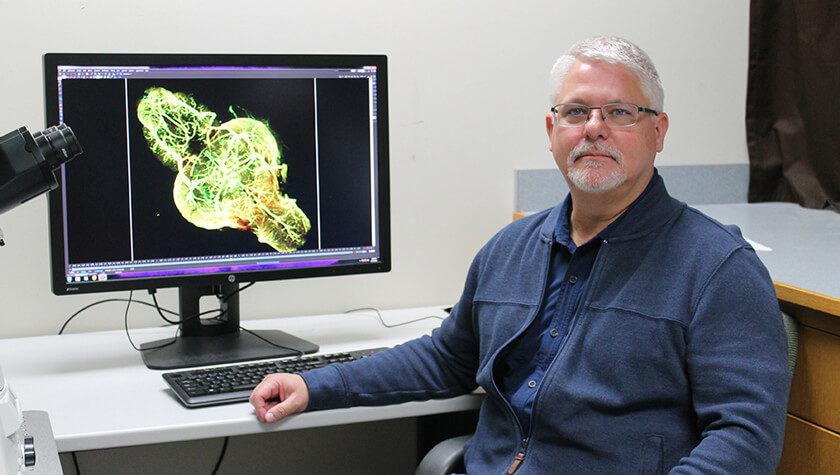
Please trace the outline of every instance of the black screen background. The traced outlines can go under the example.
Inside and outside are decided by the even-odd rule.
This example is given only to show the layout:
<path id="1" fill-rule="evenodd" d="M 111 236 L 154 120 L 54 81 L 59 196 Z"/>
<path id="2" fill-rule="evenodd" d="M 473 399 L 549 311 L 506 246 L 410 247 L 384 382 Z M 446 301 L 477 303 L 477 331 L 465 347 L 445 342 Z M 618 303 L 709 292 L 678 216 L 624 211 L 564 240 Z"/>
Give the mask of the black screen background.
<path id="1" fill-rule="evenodd" d="M 371 192 L 370 130 L 367 80 L 319 79 L 317 83 L 318 95 L 319 151 L 321 196 L 322 237 L 325 247 L 347 247 L 372 245 L 371 224 Z"/>
<path id="2" fill-rule="evenodd" d="M 120 80 L 62 80 L 63 96 L 70 99 L 63 102 L 64 122 L 71 127 L 83 149 L 83 154 L 64 166 L 65 181 L 61 190 L 65 194 L 66 226 L 69 259 L 71 263 L 110 261 L 124 261 L 130 259 L 129 204 L 127 197 L 127 146 L 125 128 L 125 106 L 119 107 L 119 103 L 124 101 L 124 82 Z"/>

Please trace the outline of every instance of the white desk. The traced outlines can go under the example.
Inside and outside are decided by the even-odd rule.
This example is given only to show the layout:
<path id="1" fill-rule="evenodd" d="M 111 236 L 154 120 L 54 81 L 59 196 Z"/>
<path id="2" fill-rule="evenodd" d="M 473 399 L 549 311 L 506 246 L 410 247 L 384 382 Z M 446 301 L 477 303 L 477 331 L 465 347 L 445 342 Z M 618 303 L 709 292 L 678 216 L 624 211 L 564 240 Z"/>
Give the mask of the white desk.
<path id="1" fill-rule="evenodd" d="M 819 210 L 803 208 L 793 203 L 773 203 L 764 203 L 713 205 L 696 206 L 703 212 L 725 224 L 735 224 L 739 226 L 743 236 L 773 250 L 756 249 L 757 254 L 768 269 L 776 285 L 780 299 L 791 296 L 790 287 L 821 295 L 827 299 L 837 300 L 840 296 L 840 281 L 835 278 L 840 257 L 840 214 L 831 210 Z M 831 302 L 821 302 L 831 308 Z"/>
<path id="2" fill-rule="evenodd" d="M 357 408 L 303 413 L 274 424 L 259 423 L 248 402 L 188 410 L 181 405 L 161 377 L 161 371 L 147 369 L 142 363 L 140 354 L 131 348 L 123 331 L 102 332 L 0 340 L 0 361 L 9 384 L 18 396 L 24 410 L 44 410 L 49 413 L 59 451 L 63 452 L 239 435 L 462 411 L 478 408 L 483 396 L 472 394 L 451 399 L 408 403 L 394 406 Z M 371 310 L 347 314 L 249 321 L 242 324 L 249 329 L 281 329 L 319 344 L 321 353 L 328 353 L 395 345 L 429 332 L 441 322 L 437 319 L 430 319 L 391 329 L 382 327 Z M 383 317 L 389 325 L 428 315 L 445 315 L 439 307 L 383 311 Z M 132 330 L 132 338 L 136 343 L 172 336 L 174 328 Z"/>

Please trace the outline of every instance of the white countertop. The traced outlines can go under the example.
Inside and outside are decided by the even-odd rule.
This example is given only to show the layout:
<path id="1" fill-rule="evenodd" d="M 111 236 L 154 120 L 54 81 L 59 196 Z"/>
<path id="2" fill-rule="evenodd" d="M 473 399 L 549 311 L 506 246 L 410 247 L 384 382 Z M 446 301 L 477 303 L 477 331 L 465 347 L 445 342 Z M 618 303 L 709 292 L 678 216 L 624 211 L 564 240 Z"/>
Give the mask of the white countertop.
<path id="1" fill-rule="evenodd" d="M 836 298 L 840 298 L 840 225 L 840 214 L 831 210 L 819 210 L 804 208 L 796 204 L 771 202 L 767 203 L 755 203 L 708 205 L 696 206 L 700 210 L 724 224 L 735 224 L 740 228 L 744 237 L 760 245 L 755 247 L 758 256 L 768 269 L 774 281 Z M 762 251 L 762 247 L 771 249 Z"/>
<path id="2" fill-rule="evenodd" d="M 7 381 L 20 399 L 23 410 L 44 410 L 49 413 L 59 451 L 64 452 L 305 428 L 476 409 L 480 404 L 482 396 L 473 394 L 451 399 L 409 403 L 382 407 L 365 407 L 298 414 L 275 424 L 260 423 L 247 402 L 193 409 L 183 407 L 161 377 L 163 371 L 147 369 L 142 363 L 140 354 L 130 346 L 123 331 L 101 332 L 0 340 L 0 358 Z M 427 333 L 440 324 L 440 319 L 430 319 L 391 329 L 383 328 L 371 310 L 345 314 L 249 321 L 242 324 L 249 329 L 280 329 L 319 344 L 321 354 L 395 345 Z M 446 315 L 439 307 L 383 311 L 383 317 L 390 325 L 427 315 Z M 130 334 L 136 343 L 168 337 L 174 333 L 174 327 L 133 330 Z"/>

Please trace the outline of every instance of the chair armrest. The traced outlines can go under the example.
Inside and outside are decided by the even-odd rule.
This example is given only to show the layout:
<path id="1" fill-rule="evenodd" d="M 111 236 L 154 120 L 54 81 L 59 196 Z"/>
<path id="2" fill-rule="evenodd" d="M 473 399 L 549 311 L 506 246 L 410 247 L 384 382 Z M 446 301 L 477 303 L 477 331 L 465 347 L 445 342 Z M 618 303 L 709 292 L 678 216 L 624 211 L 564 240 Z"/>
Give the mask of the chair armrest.
<path id="1" fill-rule="evenodd" d="M 418 466 L 415 475 L 448 475 L 456 471 L 464 471 L 463 462 L 463 452 L 465 444 L 473 435 L 466 435 L 448 439 L 441 442 L 434 446 L 424 457 Z"/>

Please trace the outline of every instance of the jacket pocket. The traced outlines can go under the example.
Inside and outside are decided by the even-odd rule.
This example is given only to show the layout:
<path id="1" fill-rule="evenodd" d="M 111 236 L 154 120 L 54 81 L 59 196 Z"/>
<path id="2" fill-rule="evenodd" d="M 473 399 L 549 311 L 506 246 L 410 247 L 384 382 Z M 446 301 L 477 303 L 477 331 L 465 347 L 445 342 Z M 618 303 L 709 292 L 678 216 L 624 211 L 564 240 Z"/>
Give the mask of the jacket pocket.
<path id="1" fill-rule="evenodd" d="M 642 451 L 642 461 L 640 475 L 659 475 L 664 473 L 664 459 L 663 436 L 656 434 L 645 434 L 645 439 Z"/>

